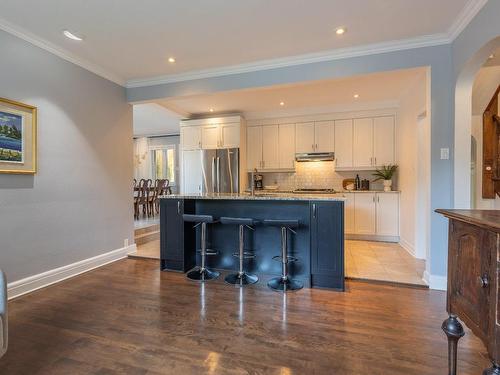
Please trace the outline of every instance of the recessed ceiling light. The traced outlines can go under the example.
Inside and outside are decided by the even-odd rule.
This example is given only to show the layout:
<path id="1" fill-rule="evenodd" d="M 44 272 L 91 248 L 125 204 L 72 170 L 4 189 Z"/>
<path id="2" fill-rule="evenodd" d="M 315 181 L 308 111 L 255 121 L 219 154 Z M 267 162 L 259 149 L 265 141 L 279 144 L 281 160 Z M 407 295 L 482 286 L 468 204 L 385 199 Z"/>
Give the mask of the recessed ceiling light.
<path id="1" fill-rule="evenodd" d="M 280 104 L 280 106 L 284 106 L 286 104 L 282 101 L 278 104 Z"/>
<path id="2" fill-rule="evenodd" d="M 338 27 L 336 30 L 336 34 L 339 35 L 341 35 L 345 33 L 346 32 L 346 28 L 344 27 Z"/>
<path id="3" fill-rule="evenodd" d="M 168 60 L 168 62 L 173 63 L 177 62 L 176 61 L 174 57 L 169 57 Z"/>
<path id="4" fill-rule="evenodd" d="M 492 59 L 496 56 L 493 54 L 492 54 L 487 58 Z"/>
<path id="5" fill-rule="evenodd" d="M 214 109 L 212 108 L 209 109 L 210 112 L 214 112 Z"/>
<path id="6" fill-rule="evenodd" d="M 355 94 L 352 96 L 356 99 L 359 98 L 359 94 Z"/>
<path id="7" fill-rule="evenodd" d="M 77 41 L 82 41 L 83 39 L 83 37 L 81 37 L 73 33 L 68 30 L 64 30 L 63 33 L 67 38 Z"/>

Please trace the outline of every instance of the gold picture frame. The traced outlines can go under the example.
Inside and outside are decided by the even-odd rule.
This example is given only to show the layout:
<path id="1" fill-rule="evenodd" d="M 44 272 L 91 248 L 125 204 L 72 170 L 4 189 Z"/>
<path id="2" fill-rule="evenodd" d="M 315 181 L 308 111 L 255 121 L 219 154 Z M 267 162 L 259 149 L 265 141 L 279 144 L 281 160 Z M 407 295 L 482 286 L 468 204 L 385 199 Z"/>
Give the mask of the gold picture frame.
<path id="1" fill-rule="evenodd" d="M 37 108 L 33 106 L 19 102 L 4 98 L 0 98 L 0 173 L 7 174 L 35 174 L 37 171 Z"/>

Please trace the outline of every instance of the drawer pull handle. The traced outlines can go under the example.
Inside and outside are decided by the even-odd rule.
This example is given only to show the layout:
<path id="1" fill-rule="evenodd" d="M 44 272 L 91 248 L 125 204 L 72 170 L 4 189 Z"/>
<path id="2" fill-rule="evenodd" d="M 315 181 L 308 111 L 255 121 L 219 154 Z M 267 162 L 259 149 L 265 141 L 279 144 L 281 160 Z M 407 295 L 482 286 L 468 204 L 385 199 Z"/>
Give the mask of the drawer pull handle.
<path id="1" fill-rule="evenodd" d="M 488 275 L 485 274 L 485 275 L 479 277 L 479 282 L 481 287 L 483 288 L 487 288 L 489 286 L 489 282 Z"/>

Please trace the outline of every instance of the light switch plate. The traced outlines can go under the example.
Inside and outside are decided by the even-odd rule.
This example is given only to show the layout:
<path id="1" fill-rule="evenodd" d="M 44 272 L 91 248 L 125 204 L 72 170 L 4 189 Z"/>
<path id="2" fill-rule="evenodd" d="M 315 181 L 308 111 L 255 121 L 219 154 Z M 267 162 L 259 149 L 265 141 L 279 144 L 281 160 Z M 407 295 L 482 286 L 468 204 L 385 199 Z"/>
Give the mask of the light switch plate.
<path id="1" fill-rule="evenodd" d="M 441 148 L 440 151 L 440 159 L 444 160 L 448 160 L 449 158 L 449 148 Z"/>

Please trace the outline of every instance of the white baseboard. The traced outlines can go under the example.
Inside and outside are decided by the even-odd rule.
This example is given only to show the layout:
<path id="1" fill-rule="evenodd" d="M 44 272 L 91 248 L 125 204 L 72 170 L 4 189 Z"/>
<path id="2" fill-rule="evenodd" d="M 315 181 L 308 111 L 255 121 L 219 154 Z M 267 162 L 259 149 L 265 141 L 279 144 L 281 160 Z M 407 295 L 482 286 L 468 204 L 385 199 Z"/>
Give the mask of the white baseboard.
<path id="1" fill-rule="evenodd" d="M 132 245 L 115 250 L 93 257 L 35 275 L 16 281 L 7 284 L 8 292 L 8 300 L 12 299 L 50 285 L 78 275 L 107 264 L 125 258 L 131 252 L 136 251 L 136 244 Z"/>
<path id="2" fill-rule="evenodd" d="M 424 282 L 428 284 L 430 289 L 446 291 L 447 289 L 447 277 L 445 276 L 432 275 L 430 274 L 426 271 L 424 271 L 423 278 Z"/>

